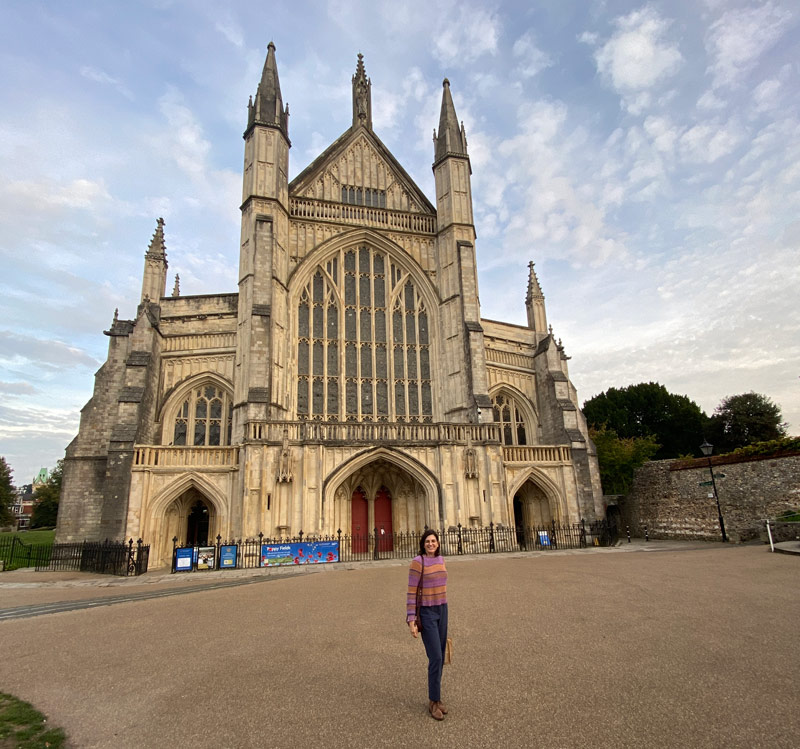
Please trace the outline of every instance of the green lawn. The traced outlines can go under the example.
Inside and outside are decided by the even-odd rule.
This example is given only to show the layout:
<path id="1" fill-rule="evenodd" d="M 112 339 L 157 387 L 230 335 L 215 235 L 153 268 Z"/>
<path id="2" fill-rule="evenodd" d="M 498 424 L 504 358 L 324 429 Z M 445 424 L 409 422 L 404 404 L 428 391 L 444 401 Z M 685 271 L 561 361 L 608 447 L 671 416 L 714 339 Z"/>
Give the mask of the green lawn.
<path id="1" fill-rule="evenodd" d="M 16 536 L 27 544 L 41 544 L 52 543 L 54 539 L 55 530 L 49 530 L 38 529 L 34 530 L 9 532 L 0 533 L 0 539 L 10 538 Z"/>
<path id="2" fill-rule="evenodd" d="M 46 717 L 37 711 L 29 704 L 7 694 L 0 693 L 0 749 L 58 749 L 64 746 L 66 737 L 62 729 L 49 726 Z"/>

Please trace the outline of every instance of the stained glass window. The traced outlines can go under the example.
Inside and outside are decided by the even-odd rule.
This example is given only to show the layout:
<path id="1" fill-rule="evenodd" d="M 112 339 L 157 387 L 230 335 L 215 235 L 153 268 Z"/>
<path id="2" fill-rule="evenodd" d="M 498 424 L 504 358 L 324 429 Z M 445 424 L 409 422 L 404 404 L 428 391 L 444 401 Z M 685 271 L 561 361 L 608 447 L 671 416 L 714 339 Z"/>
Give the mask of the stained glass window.
<path id="1" fill-rule="evenodd" d="M 338 253 L 318 266 L 308 284 L 300 293 L 297 309 L 297 369 L 298 385 L 296 405 L 298 418 L 357 421 L 390 420 L 432 421 L 432 401 L 429 318 L 420 294 L 406 271 L 393 263 L 387 255 L 366 245 Z M 379 195 L 366 190 L 362 194 L 366 204 L 379 205 Z"/>
<path id="2" fill-rule="evenodd" d="M 193 446 L 219 446 L 225 444 L 230 444 L 231 436 L 232 406 L 230 395 L 222 389 L 214 385 L 207 384 L 193 388 L 191 392 L 182 402 L 175 413 L 172 435 L 172 446 L 187 446 L 187 437 Z"/>
<path id="3" fill-rule="evenodd" d="M 500 424 L 503 443 L 507 445 L 528 445 L 525 419 L 522 410 L 514 398 L 507 393 L 500 392 L 492 398 L 494 420 Z"/>

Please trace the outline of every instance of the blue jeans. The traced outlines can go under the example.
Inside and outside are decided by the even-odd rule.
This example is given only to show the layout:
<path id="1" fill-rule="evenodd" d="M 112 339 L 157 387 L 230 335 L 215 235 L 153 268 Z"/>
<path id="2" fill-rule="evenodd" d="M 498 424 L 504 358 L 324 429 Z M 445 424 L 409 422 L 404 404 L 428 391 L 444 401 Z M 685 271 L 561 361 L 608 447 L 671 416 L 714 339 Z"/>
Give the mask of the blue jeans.
<path id="1" fill-rule="evenodd" d="M 441 701 L 441 680 L 447 636 L 448 624 L 448 608 L 446 603 L 432 606 L 420 606 L 420 617 L 422 628 L 422 638 L 429 661 L 428 668 L 428 690 L 429 700 L 436 702 Z"/>

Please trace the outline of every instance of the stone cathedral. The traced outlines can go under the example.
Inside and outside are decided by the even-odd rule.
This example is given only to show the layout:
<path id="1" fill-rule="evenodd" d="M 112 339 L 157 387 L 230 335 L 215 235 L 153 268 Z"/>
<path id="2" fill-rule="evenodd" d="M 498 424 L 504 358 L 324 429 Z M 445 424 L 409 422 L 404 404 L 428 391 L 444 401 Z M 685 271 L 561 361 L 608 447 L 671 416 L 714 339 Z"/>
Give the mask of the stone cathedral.
<path id="1" fill-rule="evenodd" d="M 181 297 L 177 283 L 168 297 L 165 225 L 160 218 L 145 255 L 141 300 L 134 319 L 115 317 L 108 331 L 109 356 L 96 375 L 93 396 L 82 410 L 79 433 L 67 449 L 57 532 L 57 541 L 141 538 L 151 545 L 151 566 L 170 562 L 173 538 L 200 545 L 221 538 L 364 533 L 376 527 L 387 533 L 432 527 L 529 526 L 600 518 L 603 510 L 596 455 L 568 373 L 567 356 L 547 325 L 544 297 L 531 262 L 526 286 L 527 327 L 480 318 L 470 162 L 464 126 L 459 124 L 446 78 L 433 157 L 434 205 L 372 131 L 371 85 L 360 54 L 352 80 L 352 125 L 290 183 L 288 109 L 282 102 L 274 45 L 270 42 L 261 80 L 248 106 L 244 153 L 238 292 Z"/>

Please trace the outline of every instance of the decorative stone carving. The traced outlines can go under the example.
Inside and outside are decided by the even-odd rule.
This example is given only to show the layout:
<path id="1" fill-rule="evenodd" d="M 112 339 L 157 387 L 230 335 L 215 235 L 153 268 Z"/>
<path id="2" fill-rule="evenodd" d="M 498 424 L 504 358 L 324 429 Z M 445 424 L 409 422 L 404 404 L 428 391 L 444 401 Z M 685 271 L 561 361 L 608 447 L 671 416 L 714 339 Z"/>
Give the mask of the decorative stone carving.
<path id="1" fill-rule="evenodd" d="M 293 481 L 292 460 L 291 452 L 289 446 L 288 429 L 284 429 L 283 443 L 279 463 L 279 467 L 277 479 L 278 483 L 288 483 Z"/>

